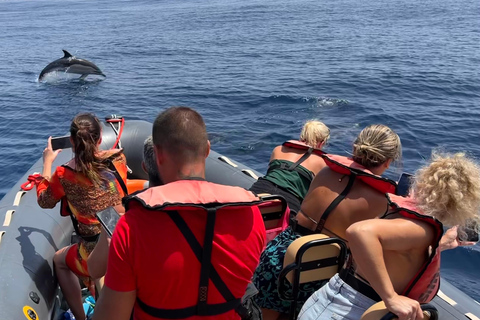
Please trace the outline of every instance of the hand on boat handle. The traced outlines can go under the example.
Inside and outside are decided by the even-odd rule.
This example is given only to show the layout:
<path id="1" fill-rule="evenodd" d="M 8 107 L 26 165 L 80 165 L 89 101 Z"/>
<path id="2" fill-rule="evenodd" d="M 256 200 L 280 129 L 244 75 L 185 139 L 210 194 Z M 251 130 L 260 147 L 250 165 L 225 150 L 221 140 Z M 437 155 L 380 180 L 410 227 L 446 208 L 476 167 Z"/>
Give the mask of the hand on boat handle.
<path id="1" fill-rule="evenodd" d="M 405 296 L 396 295 L 391 298 L 384 300 L 386 306 L 389 311 L 397 316 L 399 320 L 423 320 L 423 312 L 420 305 L 418 301 L 409 298 Z"/>

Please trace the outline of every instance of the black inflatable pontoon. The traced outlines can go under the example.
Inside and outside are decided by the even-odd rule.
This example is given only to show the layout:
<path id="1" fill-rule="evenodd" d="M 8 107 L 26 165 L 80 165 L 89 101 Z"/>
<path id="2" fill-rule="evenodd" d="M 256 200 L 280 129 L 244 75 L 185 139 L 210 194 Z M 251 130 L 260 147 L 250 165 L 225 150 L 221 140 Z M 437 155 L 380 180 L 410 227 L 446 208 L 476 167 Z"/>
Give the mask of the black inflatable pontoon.
<path id="1" fill-rule="evenodd" d="M 0 201 L 0 225 L 0 320 L 18 320 L 22 319 L 35 320 L 57 320 L 61 315 L 61 294 L 54 276 L 52 259 L 55 252 L 70 243 L 73 230 L 70 219 L 59 215 L 59 208 L 43 209 L 37 205 L 35 189 L 28 191 L 22 191 L 21 186 L 31 174 L 42 171 L 42 159 L 40 158 Z M 442 279 L 441 290 L 433 303 L 439 311 L 441 320 L 464 319 L 478 320 L 480 316 L 480 304 Z M 206 165 L 206 179 L 213 182 L 249 188 L 260 174 L 211 150 Z M 143 155 L 143 142 L 151 133 L 152 124 L 144 121 L 126 121 L 121 138 L 121 144 L 125 151 L 128 165 L 132 171 L 128 178 L 135 179 L 148 179 L 141 166 Z M 110 125 L 104 124 L 102 148 L 109 149 L 115 142 L 117 137 L 115 131 Z M 71 149 L 61 151 L 55 162 L 54 167 L 67 162 L 72 156 Z"/>

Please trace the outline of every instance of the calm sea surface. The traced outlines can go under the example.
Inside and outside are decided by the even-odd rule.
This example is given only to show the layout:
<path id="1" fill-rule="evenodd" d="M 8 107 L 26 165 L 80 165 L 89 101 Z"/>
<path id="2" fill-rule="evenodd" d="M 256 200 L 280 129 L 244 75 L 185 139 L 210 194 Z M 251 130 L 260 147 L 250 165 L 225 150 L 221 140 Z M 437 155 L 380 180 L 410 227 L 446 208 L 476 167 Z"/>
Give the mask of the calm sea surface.
<path id="1" fill-rule="evenodd" d="M 343 154 L 351 150 L 351 143 L 358 132 L 368 124 L 383 123 L 393 128 L 401 137 L 404 149 L 403 167 L 388 173 L 390 177 L 397 178 L 401 171 L 415 171 L 429 156 L 433 147 L 451 151 L 465 151 L 475 157 L 480 158 L 480 2 L 471 0 L 409 0 L 389 1 L 323 0 L 235 1 L 231 0 L 101 1 L 46 0 L 24 1 L 0 0 L 0 199 L 40 156 L 48 136 L 65 134 L 73 116 L 82 111 L 91 111 L 102 117 L 114 113 L 133 119 L 152 120 L 164 108 L 174 105 L 187 105 L 195 108 L 204 116 L 212 141 L 213 149 L 264 173 L 272 147 L 288 139 L 297 137 L 303 121 L 313 118 L 322 119 L 332 130 L 329 152 Z M 108 77 L 103 82 L 63 82 L 48 84 L 35 81 L 41 70 L 50 62 L 63 56 L 61 48 L 96 63 Z M 479 249 L 459 249 L 444 255 L 442 275 L 480 301 Z"/>

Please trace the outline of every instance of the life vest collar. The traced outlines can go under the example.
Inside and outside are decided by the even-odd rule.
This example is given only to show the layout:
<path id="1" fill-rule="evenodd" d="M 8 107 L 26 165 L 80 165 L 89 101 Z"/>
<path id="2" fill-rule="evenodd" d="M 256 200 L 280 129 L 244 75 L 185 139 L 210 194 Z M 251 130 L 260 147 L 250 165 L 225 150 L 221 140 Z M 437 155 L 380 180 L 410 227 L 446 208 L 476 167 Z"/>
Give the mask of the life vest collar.
<path id="1" fill-rule="evenodd" d="M 353 159 L 338 155 L 324 154 L 323 158 L 330 169 L 341 174 L 348 175 L 354 174 L 359 179 L 368 185 L 377 190 L 383 193 L 391 193 L 395 194 L 397 189 L 397 183 L 393 180 L 376 175 L 361 165 L 352 160 Z"/>
<path id="2" fill-rule="evenodd" d="M 313 149 L 312 152 L 312 153 L 320 156 L 326 153 L 320 149 L 315 148 L 308 145 L 303 142 L 296 140 L 287 140 L 289 141 L 285 141 L 282 145 L 286 147 L 291 148 L 308 151 L 306 150 Z"/>
<path id="3" fill-rule="evenodd" d="M 179 180 L 166 185 L 148 188 L 147 190 L 123 198 L 123 203 L 127 211 L 129 204 L 132 200 L 139 202 L 144 207 L 150 210 L 158 210 L 162 211 L 171 210 L 181 210 L 185 211 L 196 210 L 200 208 L 208 209 L 213 208 L 233 207 L 250 206 L 262 203 L 261 199 L 256 196 L 251 192 L 239 187 L 220 185 L 202 180 Z"/>

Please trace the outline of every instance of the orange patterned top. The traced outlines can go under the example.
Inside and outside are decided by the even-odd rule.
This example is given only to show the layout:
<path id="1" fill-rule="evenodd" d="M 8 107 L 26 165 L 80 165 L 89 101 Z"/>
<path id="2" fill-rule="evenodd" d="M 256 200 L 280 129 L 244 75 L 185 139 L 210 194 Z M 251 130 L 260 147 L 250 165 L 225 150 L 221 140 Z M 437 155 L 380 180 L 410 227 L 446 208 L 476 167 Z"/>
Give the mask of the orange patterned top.
<path id="1" fill-rule="evenodd" d="M 106 178 L 104 184 L 100 186 L 96 186 L 86 177 L 81 173 L 74 170 L 74 161 L 73 159 L 64 165 L 57 167 L 50 180 L 43 178 L 37 185 L 37 201 L 41 208 L 53 208 L 64 197 L 65 197 L 72 212 L 78 221 L 80 234 L 82 236 L 92 236 L 100 233 L 101 229 L 99 221 L 95 217 L 96 213 L 109 207 L 121 204 L 123 193 L 122 189 L 112 172 L 106 171 L 101 174 Z M 112 161 L 123 180 L 126 181 L 127 172 L 126 159 L 121 149 L 104 151 L 103 157 Z"/>

